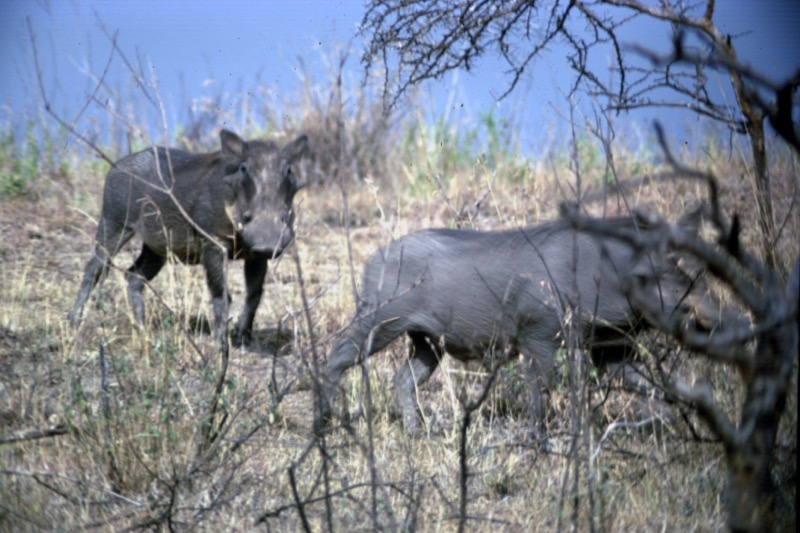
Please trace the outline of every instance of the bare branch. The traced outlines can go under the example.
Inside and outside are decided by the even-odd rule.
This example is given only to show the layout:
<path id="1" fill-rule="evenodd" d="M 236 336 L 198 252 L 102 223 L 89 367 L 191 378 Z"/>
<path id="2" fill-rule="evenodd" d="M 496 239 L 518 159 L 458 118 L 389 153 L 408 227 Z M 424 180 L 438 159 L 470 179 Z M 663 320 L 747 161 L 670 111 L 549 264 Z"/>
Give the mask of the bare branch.
<path id="1" fill-rule="evenodd" d="M 657 273 L 635 278 L 624 289 L 633 305 L 651 324 L 702 356 L 714 361 L 733 365 L 743 382 L 745 393 L 738 422 L 732 421 L 714 401 L 710 386 L 691 387 L 681 381 L 671 384 L 673 392 L 690 403 L 725 447 L 728 467 L 728 523 L 749 532 L 772 529 L 774 517 L 774 497 L 770 474 L 779 421 L 784 411 L 792 369 L 798 355 L 800 324 L 798 309 L 800 297 L 800 257 L 796 261 L 786 288 L 782 288 L 775 270 L 764 265 L 744 250 L 738 239 L 739 221 L 736 216 L 729 225 L 720 209 L 718 180 L 712 173 L 693 169 L 679 163 L 671 153 L 661 130 L 657 129 L 666 160 L 676 177 L 701 181 L 708 184 L 711 222 L 718 233 L 716 242 L 708 242 L 680 223 L 668 223 L 651 213 L 638 213 L 643 222 L 639 231 L 617 227 L 609 222 L 582 215 L 577 207 L 562 207 L 562 212 L 575 226 L 595 235 L 619 239 L 633 246 L 640 256 L 667 252 L 690 257 L 714 276 L 746 305 L 753 322 L 752 328 L 737 320 L 730 329 L 702 332 L 688 326 L 652 298 L 654 283 L 657 287 L 660 281 Z"/>
<path id="2" fill-rule="evenodd" d="M 732 442 L 736 440 L 737 436 L 737 431 L 735 426 L 727 417 L 724 413 L 715 406 L 711 389 L 707 386 L 701 387 L 691 387 L 682 381 L 678 381 L 672 385 L 678 394 L 697 407 L 698 411 L 703 418 L 709 425 L 714 433 L 718 435 L 724 442 Z"/>
<path id="3" fill-rule="evenodd" d="M 41 430 L 34 430 L 28 431 L 20 435 L 8 436 L 4 436 L 0 437 L 0 445 L 20 443 L 22 442 L 38 440 L 63 435 L 70 433 L 70 428 L 64 425 L 59 425 L 52 428 Z"/>
<path id="4" fill-rule="evenodd" d="M 392 107 L 401 95 L 411 87 L 425 80 L 436 79 L 453 70 L 460 69 L 470 70 L 486 52 L 496 52 L 505 62 L 510 80 L 509 85 L 501 98 L 513 90 L 534 59 L 556 36 L 564 31 L 564 25 L 575 2 L 555 2 L 544 17 L 545 29 L 541 29 L 540 8 L 533 2 L 518 0 L 493 1 L 483 0 L 464 0 L 439 4 L 425 0 L 412 0 L 401 2 L 390 0 L 376 0 L 369 3 L 361 24 L 361 32 L 369 35 L 368 45 L 362 61 L 367 72 L 379 63 L 387 69 L 384 81 L 384 99 Z M 532 43 L 528 52 L 519 55 L 519 42 Z M 396 81 L 390 86 L 388 69 L 396 71 Z"/>

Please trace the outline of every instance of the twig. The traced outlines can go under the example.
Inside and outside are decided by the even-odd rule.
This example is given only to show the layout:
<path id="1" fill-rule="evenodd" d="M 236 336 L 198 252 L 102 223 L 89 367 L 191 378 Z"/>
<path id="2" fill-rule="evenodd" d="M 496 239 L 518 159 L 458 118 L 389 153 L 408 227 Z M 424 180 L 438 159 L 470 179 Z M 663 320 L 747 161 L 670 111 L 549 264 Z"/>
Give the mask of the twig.
<path id="1" fill-rule="evenodd" d="M 72 433 L 74 430 L 64 424 L 62 424 L 52 428 L 41 430 L 31 430 L 19 435 L 11 436 L 0 436 L 0 445 L 13 444 L 22 442 L 33 441 Z"/>

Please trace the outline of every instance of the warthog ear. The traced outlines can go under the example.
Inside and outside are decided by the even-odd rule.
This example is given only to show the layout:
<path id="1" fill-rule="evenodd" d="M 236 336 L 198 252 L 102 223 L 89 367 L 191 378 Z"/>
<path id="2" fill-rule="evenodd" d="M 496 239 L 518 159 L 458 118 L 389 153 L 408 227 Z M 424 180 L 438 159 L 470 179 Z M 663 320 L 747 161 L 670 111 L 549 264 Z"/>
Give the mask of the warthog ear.
<path id="1" fill-rule="evenodd" d="M 247 143 L 235 133 L 224 128 L 220 133 L 221 146 L 223 153 L 238 158 L 244 157 L 247 147 Z"/>
<path id="2" fill-rule="evenodd" d="M 306 153 L 308 145 L 308 136 L 304 134 L 299 136 L 282 150 L 282 155 L 285 157 L 288 164 L 292 164 Z"/>
<path id="3" fill-rule="evenodd" d="M 304 134 L 299 136 L 282 150 L 281 154 L 285 161 L 284 165 L 287 170 L 287 175 L 292 187 L 295 192 L 301 189 L 307 185 L 307 181 L 297 181 L 295 177 L 291 172 L 291 166 L 299 159 L 306 154 L 308 146 L 308 136 Z"/>

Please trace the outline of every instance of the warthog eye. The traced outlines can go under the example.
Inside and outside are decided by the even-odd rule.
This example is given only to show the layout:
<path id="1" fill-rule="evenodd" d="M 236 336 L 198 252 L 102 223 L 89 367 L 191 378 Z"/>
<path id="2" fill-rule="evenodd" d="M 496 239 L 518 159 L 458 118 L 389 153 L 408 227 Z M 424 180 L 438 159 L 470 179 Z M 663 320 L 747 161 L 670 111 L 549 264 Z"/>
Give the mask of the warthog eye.
<path id="1" fill-rule="evenodd" d="M 249 224 L 252 220 L 252 212 L 250 211 L 245 211 L 247 212 L 243 213 L 242 219 L 244 224 Z"/>
<path id="2" fill-rule="evenodd" d="M 244 174 L 247 174 L 248 172 L 248 167 L 247 163 L 242 163 L 239 168 L 239 171 Z"/>

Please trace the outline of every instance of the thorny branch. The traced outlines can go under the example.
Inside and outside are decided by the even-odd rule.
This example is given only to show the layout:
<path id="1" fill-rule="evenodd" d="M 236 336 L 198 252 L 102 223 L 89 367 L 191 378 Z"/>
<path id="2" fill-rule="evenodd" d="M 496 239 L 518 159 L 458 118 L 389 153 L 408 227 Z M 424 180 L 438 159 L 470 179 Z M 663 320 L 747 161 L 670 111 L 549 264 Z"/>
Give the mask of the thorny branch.
<path id="1" fill-rule="evenodd" d="M 369 43 L 362 61 L 367 72 L 378 66 L 384 66 L 384 100 L 389 107 L 394 106 L 401 95 L 414 85 L 426 80 L 439 78 L 449 71 L 462 68 L 469 71 L 486 52 L 497 53 L 506 65 L 511 80 L 507 89 L 501 98 L 512 91 L 537 55 L 559 34 L 575 2 L 555 2 L 547 12 L 546 30 L 540 27 L 540 9 L 535 2 L 516 0 L 497 1 L 471 0 L 438 3 L 427 0 L 376 0 L 369 3 L 360 27 L 360 32 L 369 35 Z M 529 50 L 520 54 L 520 42 L 534 42 Z M 390 70 L 395 70 L 398 77 L 390 79 Z"/>
<path id="2" fill-rule="evenodd" d="M 497 55 L 505 66 L 508 83 L 499 100 L 511 93 L 546 48 L 566 44 L 565 58 L 575 73 L 570 94 L 577 92 L 585 80 L 590 95 L 608 99 L 607 110 L 621 111 L 647 107 L 667 107 L 684 109 L 726 124 L 739 133 L 749 132 L 747 112 L 743 118 L 738 107 L 718 101 L 710 95 L 708 71 L 717 71 L 732 74 L 739 106 L 748 105 L 739 94 L 764 113 L 777 132 L 794 147 L 800 147 L 800 133 L 791 117 L 800 83 L 800 70 L 781 83 L 777 83 L 737 59 L 730 36 L 723 33 L 713 22 L 715 2 L 709 0 L 700 16 L 691 16 L 691 11 L 682 4 L 667 2 L 654 6 L 635 0 L 559 1 L 548 3 L 514 0 L 501 1 L 461 0 L 439 3 L 426 0 L 372 0 L 360 24 L 360 32 L 369 38 L 362 61 L 367 73 L 376 67 L 383 68 L 384 100 L 391 108 L 409 88 L 427 80 L 439 79 L 447 73 L 458 69 L 471 70 L 485 55 Z M 673 25 L 672 53 L 659 55 L 647 47 L 621 42 L 620 31 L 635 19 L 644 17 Z M 609 47 L 614 62 L 613 73 L 615 77 L 610 83 L 602 81 L 607 74 L 588 63 L 592 50 Z M 635 62 L 636 57 L 649 61 L 649 67 Z M 689 33 L 693 38 L 691 46 L 687 39 Z"/>

